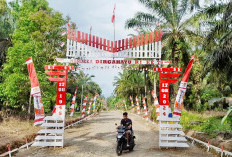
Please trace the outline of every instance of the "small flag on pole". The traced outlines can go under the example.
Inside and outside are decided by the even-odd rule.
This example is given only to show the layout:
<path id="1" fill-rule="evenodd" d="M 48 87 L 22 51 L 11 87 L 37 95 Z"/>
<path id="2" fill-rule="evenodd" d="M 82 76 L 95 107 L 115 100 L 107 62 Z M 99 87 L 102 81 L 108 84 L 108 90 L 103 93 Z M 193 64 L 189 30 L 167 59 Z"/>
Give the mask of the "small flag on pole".
<path id="1" fill-rule="evenodd" d="M 61 33 L 61 37 L 62 36 L 66 35 L 66 31 L 62 31 Z"/>
<path id="2" fill-rule="evenodd" d="M 113 13 L 111 21 L 113 24 L 115 21 L 115 15 L 116 3 L 114 6 Z"/>
<path id="3" fill-rule="evenodd" d="M 66 44 L 64 42 L 60 42 L 60 47 L 62 47 Z"/>

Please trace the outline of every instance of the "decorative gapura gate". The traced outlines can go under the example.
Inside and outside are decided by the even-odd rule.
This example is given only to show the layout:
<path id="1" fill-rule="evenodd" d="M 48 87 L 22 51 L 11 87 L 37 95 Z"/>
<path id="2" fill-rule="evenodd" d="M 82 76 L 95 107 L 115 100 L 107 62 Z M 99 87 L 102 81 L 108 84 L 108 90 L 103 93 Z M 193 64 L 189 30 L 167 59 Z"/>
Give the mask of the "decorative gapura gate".
<path id="1" fill-rule="evenodd" d="M 67 64 L 71 63 L 96 64 L 132 64 L 157 65 L 160 67 L 154 67 L 154 72 L 159 72 L 160 82 L 160 102 L 159 131 L 159 147 L 189 147 L 184 136 L 184 134 L 181 130 L 182 126 L 179 124 L 180 120 L 180 114 L 174 117 L 170 116 L 172 114 L 169 103 L 169 84 L 177 82 L 182 70 L 181 68 L 165 68 L 161 66 L 171 63 L 168 61 L 161 61 L 161 54 L 162 45 L 161 41 L 162 33 L 160 29 L 157 31 L 136 36 L 116 41 L 112 41 L 72 29 L 68 25 L 67 42 L 67 47 L 66 58 L 55 58 L 58 62 Z M 49 139 L 47 133 L 52 133 L 42 130 L 38 133 L 42 133 L 46 136 L 37 136 L 35 146 L 63 146 L 63 142 L 65 113 L 65 104 L 64 95 L 59 92 L 66 93 L 66 82 L 61 82 L 58 79 L 66 80 L 63 78 L 50 78 L 50 80 L 58 82 L 57 85 L 57 97 L 56 110 L 52 117 L 45 117 L 45 123 L 41 126 L 48 127 L 53 127 L 56 131 L 61 127 L 60 136 L 56 132 L 52 131 L 56 136 Z M 45 70 L 51 68 L 52 70 L 46 73 L 51 76 L 55 75 L 60 76 L 64 74 L 66 79 L 68 70 L 73 70 L 72 67 L 66 66 L 45 66 Z M 64 70 L 64 72 L 52 71 L 54 69 Z M 152 60 L 136 60 L 137 58 L 142 59 L 154 59 Z M 53 124 L 48 123 L 49 120 L 53 120 Z M 61 123 L 58 124 L 57 120 L 61 120 Z M 60 84 L 64 83 L 64 86 L 60 87 Z M 52 142 L 45 142 L 48 140 L 52 140 Z M 62 105 L 59 105 L 60 101 L 62 101 Z M 177 102 L 175 106 L 179 107 Z M 184 93 L 182 92 L 181 99 L 182 97 Z M 59 139 L 55 138 L 59 136 Z"/>

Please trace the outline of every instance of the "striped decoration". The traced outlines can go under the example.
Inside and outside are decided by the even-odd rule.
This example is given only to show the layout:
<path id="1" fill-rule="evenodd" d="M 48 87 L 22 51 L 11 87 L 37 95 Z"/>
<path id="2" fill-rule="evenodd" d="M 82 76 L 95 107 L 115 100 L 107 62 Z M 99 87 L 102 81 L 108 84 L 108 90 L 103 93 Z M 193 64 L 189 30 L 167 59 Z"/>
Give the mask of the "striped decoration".
<path id="1" fill-rule="evenodd" d="M 82 107 L 82 111 L 81 118 L 84 118 L 85 116 L 86 105 L 88 96 L 87 94 L 84 100 L 84 102 Z"/>
<path id="2" fill-rule="evenodd" d="M 136 102 L 137 114 L 140 114 L 140 109 L 139 102 L 137 96 L 136 97 Z"/>
<path id="3" fill-rule="evenodd" d="M 77 88 L 79 87 L 76 87 L 76 89 L 72 99 L 70 110 L 70 117 L 72 117 L 74 113 L 74 107 L 76 99 Z"/>
<path id="4" fill-rule="evenodd" d="M 147 108 L 145 100 L 145 99 L 144 97 L 142 101 L 143 101 L 144 112 L 144 116 L 147 121 L 148 121 L 148 115 Z"/>

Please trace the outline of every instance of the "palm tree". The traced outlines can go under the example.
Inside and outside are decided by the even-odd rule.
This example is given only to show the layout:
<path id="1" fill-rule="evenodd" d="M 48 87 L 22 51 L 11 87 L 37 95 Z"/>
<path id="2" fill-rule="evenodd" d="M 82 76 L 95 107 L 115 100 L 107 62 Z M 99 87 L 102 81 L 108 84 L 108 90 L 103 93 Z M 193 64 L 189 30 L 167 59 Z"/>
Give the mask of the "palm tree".
<path id="1" fill-rule="evenodd" d="M 202 13 L 202 14 L 207 16 L 210 19 L 208 23 L 210 30 L 206 37 L 205 43 L 204 44 L 204 48 L 207 53 L 207 58 L 205 62 L 204 75 L 211 73 L 211 75 L 215 75 L 216 72 L 217 76 L 217 79 L 220 74 L 224 77 L 225 75 L 227 81 L 230 82 L 232 77 L 232 29 L 231 25 L 232 21 L 232 2 L 227 2 L 229 3 L 221 3 L 217 5 L 213 5 L 205 9 Z M 218 16 L 222 16 L 219 19 Z"/>
<path id="2" fill-rule="evenodd" d="M 164 0 L 166 1 L 160 0 L 138 0 L 148 9 L 149 13 L 141 12 L 137 12 L 134 18 L 128 19 L 126 23 L 126 28 L 131 28 L 135 27 L 144 28 L 150 28 L 154 27 L 157 23 L 161 23 L 160 27 L 164 33 L 163 39 L 166 40 L 165 47 L 170 48 L 172 60 L 174 66 L 179 66 L 179 59 L 183 60 L 184 65 L 187 65 L 188 61 L 189 49 L 188 42 L 198 39 L 198 40 L 202 37 L 197 34 L 197 29 L 192 27 L 198 23 L 197 18 L 193 12 L 197 9 L 194 9 L 196 6 L 199 7 L 198 1 L 186 0 Z"/>

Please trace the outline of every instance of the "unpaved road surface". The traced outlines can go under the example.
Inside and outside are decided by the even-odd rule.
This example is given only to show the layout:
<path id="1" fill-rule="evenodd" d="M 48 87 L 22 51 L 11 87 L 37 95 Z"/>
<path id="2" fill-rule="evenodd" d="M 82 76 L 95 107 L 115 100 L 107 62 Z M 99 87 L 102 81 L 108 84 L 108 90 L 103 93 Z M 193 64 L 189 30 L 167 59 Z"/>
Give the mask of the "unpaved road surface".
<path id="1" fill-rule="evenodd" d="M 70 156 L 79 157 L 112 157 L 117 156 L 115 151 L 116 145 L 116 130 L 115 123 L 119 123 L 122 117 L 122 111 L 110 111 L 108 112 L 102 112 L 98 115 L 89 119 L 81 124 L 79 124 L 71 128 L 65 130 L 65 144 L 64 148 L 56 148 L 50 147 L 38 148 L 32 147 L 28 150 L 22 150 L 15 155 L 18 156 L 47 156 L 66 157 Z M 159 149 L 158 144 L 158 129 L 157 124 L 148 124 L 146 121 L 139 117 L 131 114 L 129 114 L 129 118 L 131 118 L 133 122 L 133 127 L 136 138 L 135 140 L 136 144 L 134 151 L 130 152 L 126 151 L 123 152 L 122 156 L 129 157 L 148 157 L 152 156 L 159 157 L 176 157 L 174 156 L 182 157 L 186 156 L 197 157 L 209 157 L 214 156 L 210 153 L 208 153 L 204 150 L 190 144 L 190 148 L 186 149 Z"/>

